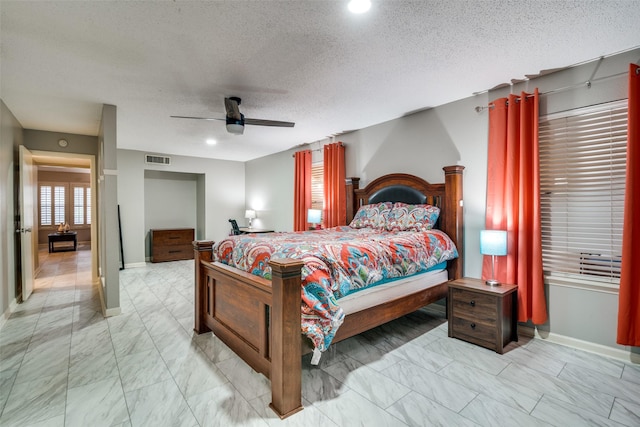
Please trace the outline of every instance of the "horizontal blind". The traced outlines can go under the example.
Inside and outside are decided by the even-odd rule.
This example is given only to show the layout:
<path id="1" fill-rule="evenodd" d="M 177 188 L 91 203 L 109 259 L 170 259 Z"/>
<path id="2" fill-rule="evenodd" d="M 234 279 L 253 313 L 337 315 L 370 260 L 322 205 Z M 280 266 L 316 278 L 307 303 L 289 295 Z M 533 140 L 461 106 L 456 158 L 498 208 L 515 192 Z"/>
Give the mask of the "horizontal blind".
<path id="1" fill-rule="evenodd" d="M 313 209 L 318 209 L 322 210 L 324 205 L 323 200 L 324 200 L 323 181 L 324 171 L 324 167 L 323 163 L 312 165 L 311 178 L 312 206 L 310 207 Z"/>
<path id="2" fill-rule="evenodd" d="M 563 117 L 541 118 L 539 130 L 542 238 L 543 263 L 546 274 L 560 274 L 583 278 L 618 283 L 620 274 L 626 162 L 627 112 L 626 102 L 618 102 L 585 109 L 575 110 Z"/>

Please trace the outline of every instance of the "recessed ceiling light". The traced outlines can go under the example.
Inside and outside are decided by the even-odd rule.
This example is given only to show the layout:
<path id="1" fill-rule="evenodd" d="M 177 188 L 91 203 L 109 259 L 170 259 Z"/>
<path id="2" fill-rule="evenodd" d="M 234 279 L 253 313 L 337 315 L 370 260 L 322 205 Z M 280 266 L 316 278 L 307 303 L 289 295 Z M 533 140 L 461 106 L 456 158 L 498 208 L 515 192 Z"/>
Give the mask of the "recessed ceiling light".
<path id="1" fill-rule="evenodd" d="M 215 139 L 209 138 L 211 139 L 207 139 L 206 142 L 209 145 L 216 145 L 217 141 Z"/>
<path id="2" fill-rule="evenodd" d="M 353 13 L 358 14 L 364 13 L 368 11 L 370 9 L 371 5 L 371 1 L 369 0 L 351 0 L 348 5 L 349 10 Z"/>

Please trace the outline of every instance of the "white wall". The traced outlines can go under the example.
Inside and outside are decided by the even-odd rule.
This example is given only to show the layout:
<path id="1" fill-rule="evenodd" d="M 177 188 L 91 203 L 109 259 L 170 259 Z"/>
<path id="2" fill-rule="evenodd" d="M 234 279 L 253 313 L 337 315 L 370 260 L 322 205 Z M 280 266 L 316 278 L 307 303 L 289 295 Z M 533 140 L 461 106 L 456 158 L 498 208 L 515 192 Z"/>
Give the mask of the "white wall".
<path id="1" fill-rule="evenodd" d="M 145 262 L 145 238 L 147 231 L 145 221 L 145 170 L 188 173 L 198 175 L 196 192 L 198 200 L 197 212 L 202 212 L 203 220 L 197 219 L 196 237 L 203 239 L 218 240 L 229 234 L 228 218 L 243 218 L 245 206 L 245 165 L 241 162 L 227 161 L 171 155 L 171 165 L 149 165 L 144 162 L 144 154 L 164 154 L 160 153 L 148 153 L 132 150 L 118 150 L 118 203 L 120 207 L 125 267 L 137 265 Z"/>

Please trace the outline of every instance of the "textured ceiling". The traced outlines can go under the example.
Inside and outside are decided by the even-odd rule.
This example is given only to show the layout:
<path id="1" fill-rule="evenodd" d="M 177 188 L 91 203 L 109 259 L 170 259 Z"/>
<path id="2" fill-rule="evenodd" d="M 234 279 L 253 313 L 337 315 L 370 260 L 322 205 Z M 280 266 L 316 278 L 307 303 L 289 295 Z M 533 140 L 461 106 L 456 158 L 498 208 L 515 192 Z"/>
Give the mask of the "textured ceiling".
<path id="1" fill-rule="evenodd" d="M 117 105 L 117 148 L 244 161 L 324 138 L 330 135 L 379 123 L 419 110 L 447 103 L 542 70 L 568 66 L 639 46 L 640 3 L 636 1 L 475 1 L 375 1 L 368 14 L 354 15 L 347 11 L 346 1 L 117 1 L 0 1 L 1 16 L 0 87 L 2 99 L 24 128 L 92 135 L 97 135 L 102 104 Z M 248 117 L 296 122 L 294 129 L 247 126 L 242 137 L 226 133 L 224 122 L 171 119 L 171 115 L 224 117 L 223 97 L 242 97 L 241 111 Z M 204 143 L 210 137 L 219 141 L 214 147 Z"/>

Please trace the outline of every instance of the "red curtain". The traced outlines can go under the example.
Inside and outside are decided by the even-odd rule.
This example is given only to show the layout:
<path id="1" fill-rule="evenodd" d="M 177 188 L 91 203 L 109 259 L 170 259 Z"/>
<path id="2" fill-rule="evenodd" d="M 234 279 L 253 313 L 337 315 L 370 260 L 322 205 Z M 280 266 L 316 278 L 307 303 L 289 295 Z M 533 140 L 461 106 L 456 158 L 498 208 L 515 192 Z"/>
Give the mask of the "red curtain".
<path id="1" fill-rule="evenodd" d="M 345 169 L 345 148 L 342 142 L 329 144 L 324 146 L 323 158 L 324 166 L 324 224 L 326 228 L 342 225 L 346 225 L 346 187 L 345 180 L 346 176 Z"/>
<path id="2" fill-rule="evenodd" d="M 508 255 L 496 257 L 495 278 L 504 283 L 516 283 L 518 287 L 518 321 L 523 322 L 530 320 L 535 324 L 546 323 L 547 313 L 543 279 L 541 244 L 540 193 L 539 172 L 538 133 L 539 103 L 537 88 L 533 94 L 511 95 L 507 98 L 495 100 L 489 111 L 489 133 L 486 220 L 486 229 L 507 230 Z M 491 275 L 491 256 L 484 256 L 482 277 L 487 280 Z"/>
<path id="3" fill-rule="evenodd" d="M 630 64 L 629 80 L 628 113 L 628 130 L 624 213 L 621 274 L 619 293 L 617 343 L 623 345 L 640 346 L 640 262 L 640 244 L 640 227 L 637 219 L 640 215 L 640 65 Z"/>
<path id="4" fill-rule="evenodd" d="M 312 154 L 310 150 L 304 150 L 295 153 L 295 166 L 294 189 L 294 231 L 303 231 L 307 229 L 307 211 L 311 206 L 312 199 L 311 194 L 311 174 Z"/>

